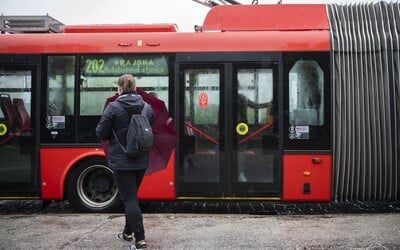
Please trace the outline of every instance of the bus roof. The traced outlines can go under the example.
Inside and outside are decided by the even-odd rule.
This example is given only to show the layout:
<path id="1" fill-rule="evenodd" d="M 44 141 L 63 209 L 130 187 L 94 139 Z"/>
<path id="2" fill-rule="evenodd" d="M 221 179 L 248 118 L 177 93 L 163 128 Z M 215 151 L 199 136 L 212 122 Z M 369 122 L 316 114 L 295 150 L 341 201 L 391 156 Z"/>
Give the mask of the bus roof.
<path id="1" fill-rule="evenodd" d="M 252 6 L 240 5 L 228 6 L 218 6 L 211 9 L 204 22 L 202 32 L 178 32 L 175 24 L 158 25 L 112 25 L 66 26 L 65 33 L 45 34 L 0 34 L 0 54 L 22 53 L 26 54 L 31 53 L 131 53 L 186 52 L 213 52 L 270 51 L 326 51 L 330 50 L 329 29 L 325 5 L 258 5 Z"/>
<path id="2" fill-rule="evenodd" d="M 278 4 L 274 5 L 220 5 L 215 7 L 210 10 L 206 17 L 202 27 L 202 31 L 251 31 L 290 30 L 329 30 L 329 25 L 326 10 L 326 5 L 322 4 Z"/>

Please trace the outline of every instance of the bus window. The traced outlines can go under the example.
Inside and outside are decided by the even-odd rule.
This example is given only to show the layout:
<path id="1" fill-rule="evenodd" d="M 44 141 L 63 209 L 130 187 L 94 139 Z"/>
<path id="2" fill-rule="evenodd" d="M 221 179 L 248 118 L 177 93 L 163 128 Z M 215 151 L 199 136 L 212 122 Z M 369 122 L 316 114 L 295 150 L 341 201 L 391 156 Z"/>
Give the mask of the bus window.
<path id="1" fill-rule="evenodd" d="M 119 77 L 123 74 L 132 74 L 135 78 L 138 87 L 161 100 L 165 103 L 168 109 L 169 72 L 168 67 L 168 58 L 163 55 L 115 54 L 105 55 L 95 55 L 81 56 L 80 96 L 80 108 L 78 120 L 78 142 L 98 142 L 94 129 L 103 111 L 106 99 L 117 94 L 117 84 Z"/>
<path id="2" fill-rule="evenodd" d="M 276 94 L 274 99 L 274 76 L 272 68 L 250 68 L 246 69 L 238 69 L 237 74 L 238 83 L 237 90 L 238 97 L 237 100 L 237 121 L 233 124 L 242 124 L 249 130 L 244 133 L 234 133 L 237 141 L 237 174 L 239 182 L 268 183 L 273 182 L 274 155 L 271 151 L 277 149 L 277 129 L 273 129 L 276 114 L 272 111 L 277 104 L 277 99 Z M 263 131 L 259 133 L 256 131 Z"/>
<path id="3" fill-rule="evenodd" d="M 97 116 L 102 114 L 106 99 L 117 94 L 117 84 L 119 76 L 89 76 L 81 79 L 80 96 L 80 116 Z M 134 76 L 138 87 L 143 89 L 154 96 L 164 101 L 168 108 L 168 76 L 160 76 L 156 77 L 146 76 L 147 77 L 139 76 Z"/>
<path id="4" fill-rule="evenodd" d="M 265 125 L 272 121 L 271 112 L 273 101 L 273 76 L 272 69 L 240 69 L 238 72 L 238 97 L 237 101 L 238 109 L 238 122 L 245 122 L 252 125 Z"/>
<path id="5" fill-rule="evenodd" d="M 66 116 L 74 116 L 74 93 L 75 73 L 74 75 L 75 67 L 75 56 L 49 56 L 48 61 L 48 73 L 47 112 L 47 117 L 46 128 L 50 130 L 61 130 L 66 129 Z"/>
<path id="6" fill-rule="evenodd" d="M 96 116 L 101 115 L 104 107 L 105 100 L 110 97 L 116 94 L 117 90 L 117 81 L 121 74 L 132 74 L 135 78 L 138 87 L 164 101 L 168 108 L 168 82 L 169 84 L 167 57 L 158 55 L 157 56 L 151 55 L 146 56 L 140 55 L 99 55 L 97 56 L 82 56 L 80 92 L 80 116 Z"/>
<path id="7" fill-rule="evenodd" d="M 284 107 L 284 122 L 283 126 L 284 138 L 284 148 L 289 150 L 329 150 L 331 146 L 331 116 L 330 87 L 329 54 L 316 52 L 318 53 L 287 53 L 283 55 L 284 65 L 284 83 L 283 87 Z"/>
<path id="8" fill-rule="evenodd" d="M 184 71 L 185 91 L 185 104 L 184 108 L 185 120 L 185 160 L 183 174 L 183 180 L 186 182 L 218 182 L 220 177 L 219 156 L 220 125 L 219 121 L 220 113 L 220 73 L 219 69 L 190 69 Z"/>
<path id="9" fill-rule="evenodd" d="M 44 117 L 41 118 L 41 141 L 46 143 L 50 142 L 54 143 L 67 142 L 76 142 L 75 109 L 74 103 L 75 99 L 75 66 L 76 64 L 74 56 L 48 56 L 47 61 L 47 86 L 43 84 L 42 93 L 46 98 L 41 104 L 42 113 Z"/>
<path id="10" fill-rule="evenodd" d="M 324 75 L 322 70 L 319 66 L 318 63 L 312 60 L 299 60 L 294 64 L 289 73 L 289 121 L 290 125 L 289 132 L 290 132 L 289 139 L 295 140 L 296 139 L 309 139 L 309 126 L 324 126 Z"/>
<path id="11" fill-rule="evenodd" d="M 29 137 L 33 138 L 31 126 L 31 103 L 32 75 L 31 71 L 25 70 L 6 70 L 0 69 L 0 163 L 0 185 L 8 183 L 15 183 L 19 182 L 24 183 L 30 182 L 32 174 L 31 169 L 31 156 L 34 151 L 33 140 L 25 140 Z"/>
<path id="12" fill-rule="evenodd" d="M 204 124 L 216 125 L 218 124 L 219 104 L 219 74 L 218 70 L 208 70 L 204 72 L 187 71 L 186 74 L 186 82 L 185 101 L 186 99 L 185 108 L 185 117 L 190 118 L 194 123 L 206 125 Z"/>

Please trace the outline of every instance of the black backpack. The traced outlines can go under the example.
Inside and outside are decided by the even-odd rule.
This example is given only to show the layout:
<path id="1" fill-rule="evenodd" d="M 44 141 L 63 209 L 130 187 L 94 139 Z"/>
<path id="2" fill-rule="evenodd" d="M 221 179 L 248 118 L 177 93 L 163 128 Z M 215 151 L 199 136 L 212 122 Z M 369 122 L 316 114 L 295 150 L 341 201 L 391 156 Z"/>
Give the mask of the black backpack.
<path id="1" fill-rule="evenodd" d="M 121 144 L 114 130 L 113 131 L 114 136 L 124 152 L 128 157 L 135 158 L 141 156 L 152 148 L 153 142 L 153 133 L 152 128 L 148 119 L 143 113 L 143 109 L 142 112 L 137 114 L 132 114 L 130 120 L 130 124 L 127 131 L 126 138 L 126 148 Z"/>

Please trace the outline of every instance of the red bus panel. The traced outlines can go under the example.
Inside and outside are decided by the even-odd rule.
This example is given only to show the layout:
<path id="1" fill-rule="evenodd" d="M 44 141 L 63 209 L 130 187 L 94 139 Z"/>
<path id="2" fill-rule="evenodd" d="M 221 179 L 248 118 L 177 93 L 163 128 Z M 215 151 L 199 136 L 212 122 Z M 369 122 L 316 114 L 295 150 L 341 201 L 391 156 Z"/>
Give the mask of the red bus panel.
<path id="1" fill-rule="evenodd" d="M 283 200 L 288 201 L 331 201 L 331 155 L 320 155 L 316 154 L 314 155 L 283 155 Z"/>
<path id="2" fill-rule="evenodd" d="M 156 200 L 171 200 L 176 198 L 175 179 L 175 173 L 174 169 L 175 159 L 175 150 L 173 150 L 166 169 L 156 172 L 150 175 L 145 176 L 139 190 L 138 195 L 139 199 L 143 199 L 145 200 L 149 199 Z"/>
<path id="3" fill-rule="evenodd" d="M 64 184 L 68 173 L 75 164 L 84 159 L 90 157 L 96 156 L 100 156 L 104 157 L 104 153 L 103 150 L 96 148 L 40 148 L 40 165 L 42 193 L 42 199 L 64 199 Z"/>
<path id="4" fill-rule="evenodd" d="M 151 53 L 169 52 L 167 53 L 182 52 L 228 52 L 285 51 L 329 51 L 330 47 L 329 32 L 325 30 L 310 30 L 306 31 L 267 31 L 263 32 L 251 31 L 245 33 L 239 32 L 215 32 L 193 33 L 175 33 L 171 32 L 157 33 L 113 33 L 109 35 L 106 33 L 73 33 L 51 34 L 36 34 L 0 35 L 0 53 L 5 54 L 22 53 L 20 54 L 31 53 L 43 54 L 46 53 L 55 53 L 59 54 L 66 53 Z"/>
<path id="5" fill-rule="evenodd" d="M 42 187 L 41 191 L 42 195 L 42 199 L 64 199 L 64 184 L 69 171 L 80 161 L 92 157 L 105 157 L 103 150 L 98 148 L 42 148 L 40 151 L 41 173 L 41 181 Z M 172 153 L 166 169 L 154 173 L 145 177 L 139 191 L 139 199 L 175 199 L 174 162 L 174 150 Z"/>

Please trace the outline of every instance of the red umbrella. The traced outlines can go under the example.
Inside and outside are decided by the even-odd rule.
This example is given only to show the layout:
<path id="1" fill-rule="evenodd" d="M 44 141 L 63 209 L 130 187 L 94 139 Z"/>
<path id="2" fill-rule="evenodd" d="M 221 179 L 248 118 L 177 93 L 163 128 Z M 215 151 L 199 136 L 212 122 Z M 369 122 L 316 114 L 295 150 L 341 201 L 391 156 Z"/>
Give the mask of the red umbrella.
<path id="1" fill-rule="evenodd" d="M 154 137 L 153 147 L 150 151 L 149 167 L 146 171 L 146 176 L 160 170 L 165 169 L 171 154 L 175 146 L 177 138 L 176 131 L 175 127 L 165 105 L 163 101 L 151 95 L 139 88 L 137 88 L 137 93 L 143 97 L 144 101 L 151 105 L 154 112 L 154 118 L 152 124 L 153 131 Z"/>

